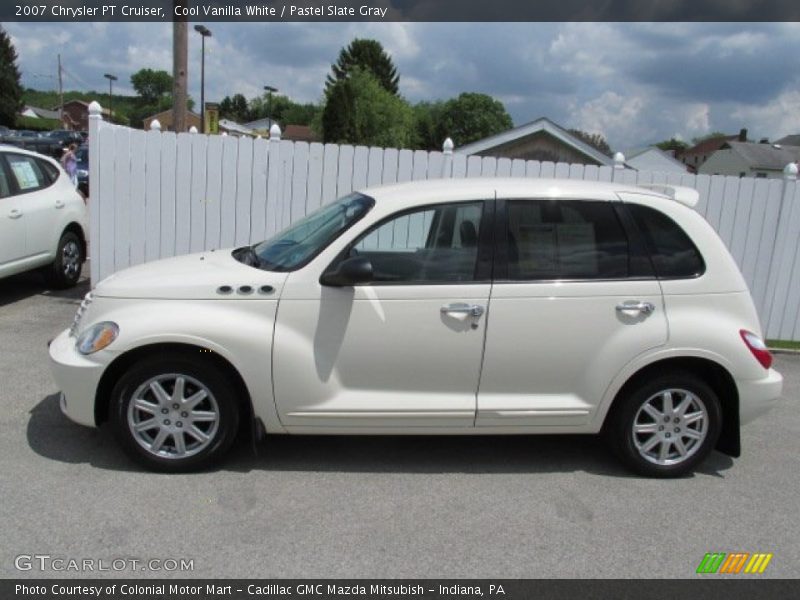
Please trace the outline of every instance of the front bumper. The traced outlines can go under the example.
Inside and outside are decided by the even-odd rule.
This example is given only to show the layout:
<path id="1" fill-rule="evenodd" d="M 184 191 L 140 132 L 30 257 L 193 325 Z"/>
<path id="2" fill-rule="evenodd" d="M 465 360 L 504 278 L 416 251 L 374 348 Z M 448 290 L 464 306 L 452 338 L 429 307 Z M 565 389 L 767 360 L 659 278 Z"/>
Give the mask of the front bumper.
<path id="1" fill-rule="evenodd" d="M 91 357 L 80 354 L 75 347 L 75 338 L 69 336 L 68 330 L 64 330 L 49 345 L 50 366 L 56 384 L 61 391 L 60 404 L 62 412 L 73 421 L 86 426 L 95 427 L 95 398 L 98 385 L 106 365 L 95 362 Z"/>
<path id="2" fill-rule="evenodd" d="M 736 381 L 739 393 L 740 415 L 740 423 L 743 424 L 751 421 L 770 410 L 782 394 L 783 378 L 776 370 L 770 368 L 766 377 L 756 380 Z"/>

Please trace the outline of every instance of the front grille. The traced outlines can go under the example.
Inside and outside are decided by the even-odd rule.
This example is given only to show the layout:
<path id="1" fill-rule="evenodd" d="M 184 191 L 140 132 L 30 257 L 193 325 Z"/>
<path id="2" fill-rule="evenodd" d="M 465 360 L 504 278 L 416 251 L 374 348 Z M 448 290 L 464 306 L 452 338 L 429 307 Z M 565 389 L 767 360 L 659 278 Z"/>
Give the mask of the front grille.
<path id="1" fill-rule="evenodd" d="M 69 330 L 69 335 L 75 337 L 77 334 L 80 323 L 82 318 L 93 299 L 92 293 L 88 292 L 82 301 L 73 319 L 73 321 Z"/>

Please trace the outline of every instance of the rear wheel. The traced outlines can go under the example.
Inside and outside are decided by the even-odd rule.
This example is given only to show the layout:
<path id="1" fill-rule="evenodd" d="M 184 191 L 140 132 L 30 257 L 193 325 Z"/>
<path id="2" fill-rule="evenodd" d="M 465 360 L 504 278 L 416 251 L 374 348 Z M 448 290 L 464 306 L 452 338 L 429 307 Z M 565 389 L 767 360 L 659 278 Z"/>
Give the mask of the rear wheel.
<path id="1" fill-rule="evenodd" d="M 706 458 L 715 446 L 721 430 L 722 415 L 719 401 L 715 393 L 704 381 L 689 373 L 673 373 L 640 384 L 618 400 L 606 431 L 611 446 L 626 465 L 637 473 L 654 477 L 676 477 L 689 473 Z"/>
<path id="2" fill-rule="evenodd" d="M 83 243 L 77 234 L 71 231 L 66 231 L 62 234 L 57 247 L 56 256 L 53 262 L 44 272 L 49 285 L 56 288 L 66 288 L 74 286 L 80 278 L 84 257 Z"/>
<path id="3" fill-rule="evenodd" d="M 212 362 L 177 356 L 170 358 L 155 357 L 134 365 L 119 381 L 112 392 L 113 411 L 111 419 L 124 449 L 136 461 L 153 470 L 175 472 L 198 470 L 208 467 L 229 449 L 237 433 L 239 417 L 237 399 L 227 378 Z"/>

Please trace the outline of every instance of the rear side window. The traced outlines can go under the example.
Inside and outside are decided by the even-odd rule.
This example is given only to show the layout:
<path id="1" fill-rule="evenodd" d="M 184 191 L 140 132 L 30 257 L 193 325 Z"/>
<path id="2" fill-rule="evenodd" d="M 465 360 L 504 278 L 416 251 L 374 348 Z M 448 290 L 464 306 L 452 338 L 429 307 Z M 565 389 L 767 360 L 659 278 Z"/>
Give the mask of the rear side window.
<path id="1" fill-rule="evenodd" d="M 8 165 L 19 193 L 24 193 L 34 191 L 49 186 L 52 182 L 44 170 L 43 162 L 38 160 L 33 157 L 25 155 L 7 154 L 6 157 Z"/>
<path id="2" fill-rule="evenodd" d="M 685 232 L 668 216 L 652 208 L 640 205 L 630 204 L 628 208 L 642 233 L 649 247 L 657 275 L 661 278 L 690 278 L 702 275 L 705 270 L 705 265 L 701 255 L 694 244 Z"/>
<path id="3" fill-rule="evenodd" d="M 632 251 L 628 238 L 612 204 L 608 202 L 554 200 L 508 201 L 508 279 L 513 280 L 616 279 L 649 275 L 639 259 L 641 253 Z"/>

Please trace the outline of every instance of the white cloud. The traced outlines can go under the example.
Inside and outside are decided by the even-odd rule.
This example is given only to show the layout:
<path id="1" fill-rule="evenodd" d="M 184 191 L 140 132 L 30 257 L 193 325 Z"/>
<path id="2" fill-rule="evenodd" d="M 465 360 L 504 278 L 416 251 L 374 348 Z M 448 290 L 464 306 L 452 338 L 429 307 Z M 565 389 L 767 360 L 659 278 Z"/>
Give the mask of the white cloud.
<path id="1" fill-rule="evenodd" d="M 786 135 L 800 133 L 800 90 L 792 90 L 783 93 L 765 105 L 761 106 L 741 106 L 732 110 L 732 116 L 748 126 L 750 137 L 768 137 L 773 140 Z"/>

